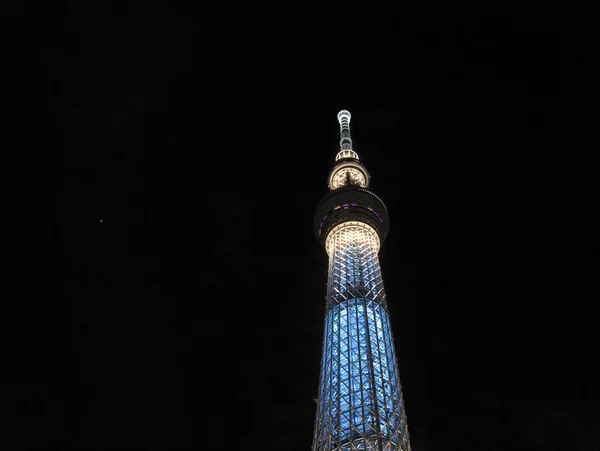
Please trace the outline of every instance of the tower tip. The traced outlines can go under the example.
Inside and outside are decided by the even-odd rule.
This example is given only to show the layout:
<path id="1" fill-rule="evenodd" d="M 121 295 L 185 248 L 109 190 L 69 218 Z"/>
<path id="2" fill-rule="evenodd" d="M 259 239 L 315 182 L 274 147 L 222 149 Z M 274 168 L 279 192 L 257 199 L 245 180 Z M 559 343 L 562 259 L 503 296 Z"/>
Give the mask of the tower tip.
<path id="1" fill-rule="evenodd" d="M 346 118 L 349 120 L 351 119 L 351 115 L 349 111 L 345 110 L 340 110 L 337 116 L 339 122 L 344 118 Z"/>

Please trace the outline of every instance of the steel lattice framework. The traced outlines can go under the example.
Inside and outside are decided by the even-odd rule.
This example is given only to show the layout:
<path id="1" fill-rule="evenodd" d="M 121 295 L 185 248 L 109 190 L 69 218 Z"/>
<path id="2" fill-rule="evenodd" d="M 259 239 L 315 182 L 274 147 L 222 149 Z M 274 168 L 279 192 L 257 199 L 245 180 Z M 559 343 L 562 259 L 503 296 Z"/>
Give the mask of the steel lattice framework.
<path id="1" fill-rule="evenodd" d="M 325 326 L 323 342 L 317 413 L 312 451 L 355 450 L 394 450 L 411 451 L 401 385 L 378 255 L 380 246 L 386 238 L 389 222 L 385 207 L 379 198 L 365 189 L 369 184 L 353 185 L 349 176 L 348 183 L 337 187 L 320 202 L 315 214 L 315 235 L 323 244 L 329 257 L 329 273 L 327 286 Z M 348 152 L 349 130 L 349 113 L 342 111 L 338 117 L 347 115 L 347 121 L 339 120 L 342 127 L 342 151 Z M 332 171 L 348 168 L 347 160 L 352 159 L 352 167 L 359 165 L 357 154 L 353 151 L 351 156 L 342 159 Z M 360 170 L 368 174 L 362 165 Z"/>

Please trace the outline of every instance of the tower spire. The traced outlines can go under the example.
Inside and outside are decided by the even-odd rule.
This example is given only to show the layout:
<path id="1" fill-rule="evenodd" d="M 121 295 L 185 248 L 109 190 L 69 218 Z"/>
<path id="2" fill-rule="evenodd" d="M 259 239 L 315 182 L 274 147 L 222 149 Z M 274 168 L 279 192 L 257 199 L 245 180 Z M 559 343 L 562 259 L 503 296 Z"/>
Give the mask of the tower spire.
<path id="1" fill-rule="evenodd" d="M 340 127 L 340 137 L 341 135 L 340 144 L 340 150 L 352 150 L 352 143 L 350 131 L 350 125 L 351 115 L 349 111 L 345 110 L 340 110 L 337 116 Z"/>
<path id="2" fill-rule="evenodd" d="M 337 118 L 340 125 L 340 150 L 336 156 L 336 160 L 351 158 L 355 160 L 359 160 L 359 156 L 353 149 L 353 145 L 350 132 L 350 125 L 351 115 L 349 111 L 345 110 L 340 110 L 337 115 Z"/>
<path id="3" fill-rule="evenodd" d="M 369 173 L 359 160 L 359 155 L 352 149 L 352 141 L 350 133 L 350 125 L 351 113 L 346 110 L 342 110 L 337 114 L 337 118 L 340 125 L 340 150 L 335 157 L 336 163 L 330 172 L 329 183 L 329 188 L 333 190 L 351 184 L 359 186 L 363 188 L 368 188 L 369 182 Z"/>

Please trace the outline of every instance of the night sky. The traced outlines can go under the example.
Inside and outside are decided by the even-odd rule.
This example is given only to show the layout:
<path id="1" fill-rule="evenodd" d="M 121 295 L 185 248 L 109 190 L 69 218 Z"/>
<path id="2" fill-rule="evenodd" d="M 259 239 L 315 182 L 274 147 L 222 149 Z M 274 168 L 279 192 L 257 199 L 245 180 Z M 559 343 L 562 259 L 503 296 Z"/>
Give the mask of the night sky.
<path id="1" fill-rule="evenodd" d="M 19 138 L 11 149 L 7 247 L 2 322 L 0 450 L 207 450 L 310 450 L 313 435 L 325 306 L 327 256 L 312 234 L 312 213 L 326 191 L 326 179 L 339 147 L 338 110 L 350 110 L 353 146 L 372 175 L 371 189 L 388 205 L 392 230 L 380 254 L 413 451 L 600 450 L 597 314 L 598 243 L 594 217 L 597 212 L 597 136 L 597 9 L 582 7 L 573 18 L 516 12 L 494 13 L 399 6 L 395 9 L 341 4 L 329 11 L 316 4 L 247 5 L 229 8 L 150 1 L 116 4 L 67 1 L 40 9 L 29 27 L 35 39 L 35 52 L 9 51 L 15 66 L 35 62 L 9 126 Z"/>

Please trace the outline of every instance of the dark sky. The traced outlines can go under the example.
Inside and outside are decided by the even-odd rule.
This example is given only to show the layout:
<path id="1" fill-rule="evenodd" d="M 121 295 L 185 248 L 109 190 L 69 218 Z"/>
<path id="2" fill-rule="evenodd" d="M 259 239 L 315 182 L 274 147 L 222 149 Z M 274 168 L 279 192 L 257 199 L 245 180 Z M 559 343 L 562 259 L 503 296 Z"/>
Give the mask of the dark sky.
<path id="1" fill-rule="evenodd" d="M 597 125 L 597 9 L 582 7 L 572 19 L 514 12 L 477 14 L 461 10 L 436 11 L 341 5 L 330 12 L 312 4 L 249 5 L 227 9 L 153 1 L 98 5 L 69 1 L 39 10 L 29 26 L 36 43 L 35 53 L 12 51 L 16 67 L 34 60 L 35 70 L 27 74 L 22 109 L 16 111 L 10 125 L 19 138 L 10 172 L 8 260 L 1 328 L 3 349 L 0 450 L 289 450 L 310 450 L 315 414 L 328 258 L 311 233 L 315 203 L 327 192 L 326 179 L 338 148 L 337 111 L 349 109 L 355 149 L 372 175 L 371 189 L 387 203 L 392 230 L 380 255 L 414 451 L 525 450 L 597 451 L 600 447 L 597 316 L 598 245 L 594 223 L 597 138 L 588 139 Z"/>

